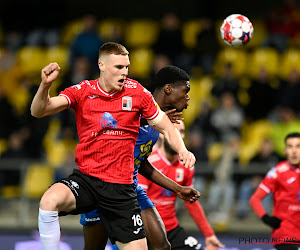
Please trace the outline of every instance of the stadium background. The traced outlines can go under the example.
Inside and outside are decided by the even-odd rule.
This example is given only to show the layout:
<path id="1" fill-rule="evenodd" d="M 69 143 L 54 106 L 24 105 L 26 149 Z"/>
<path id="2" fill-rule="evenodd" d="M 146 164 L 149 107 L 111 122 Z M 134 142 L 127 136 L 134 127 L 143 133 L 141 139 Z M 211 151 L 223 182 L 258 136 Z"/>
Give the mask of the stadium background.
<path id="1" fill-rule="evenodd" d="M 83 30 L 84 24 L 83 18 L 92 13 L 96 19 L 96 32 L 102 42 L 113 40 L 120 41 L 129 49 L 131 62 L 130 77 L 137 79 L 151 90 L 151 80 L 155 71 L 164 64 L 170 62 L 184 68 L 191 76 L 190 107 L 184 114 L 187 131 L 186 143 L 199 159 L 196 166 L 195 186 L 202 194 L 200 201 L 203 205 L 217 235 L 229 249 L 272 249 L 271 244 L 262 244 L 251 246 L 242 245 L 244 239 L 252 238 L 252 242 L 259 241 L 260 237 L 269 236 L 270 232 L 251 211 L 243 210 L 245 195 L 268 170 L 275 157 L 281 159 L 282 139 L 286 133 L 300 126 L 298 106 L 279 99 L 260 117 L 253 115 L 248 108 L 251 98 L 250 93 L 262 91 L 258 88 L 249 92 L 263 67 L 268 75 L 266 82 L 274 91 L 282 93 L 282 85 L 288 85 L 290 72 L 300 71 L 300 13 L 298 1 L 216 1 L 177 0 L 171 1 L 91 1 L 52 0 L 48 3 L 32 0 L 28 1 L 2 0 L 0 4 L 0 189 L 0 249 L 14 249 L 15 242 L 35 239 L 37 225 L 38 201 L 45 189 L 56 179 L 67 174 L 74 167 L 73 154 L 77 139 L 75 135 L 74 121 L 70 112 L 65 112 L 60 115 L 38 120 L 29 116 L 29 105 L 40 81 L 40 69 L 52 61 L 57 61 L 62 67 L 60 77 L 52 89 L 51 94 L 57 94 L 61 88 L 74 84 L 73 79 L 80 79 L 72 72 L 76 66 L 73 45 L 77 35 Z M 237 105 L 242 112 L 242 123 L 214 133 L 217 128 L 202 122 L 208 109 L 210 115 L 220 106 L 221 94 L 212 91 L 217 84 L 226 82 L 237 100 Z M 223 19 L 234 12 L 246 15 L 254 24 L 254 38 L 246 47 L 235 49 L 228 47 L 220 38 L 218 29 Z M 83 244 L 78 217 L 70 216 L 61 220 L 63 240 L 69 243 L 73 249 L 82 249 Z M 221 198 L 217 198 L 217 205 L 221 205 L 219 213 L 211 213 L 213 201 L 208 202 L 217 176 L 215 170 L 221 169 L 227 166 L 224 190 L 228 190 L 227 202 L 222 203 Z M 174 13 L 178 23 L 178 29 L 172 37 L 183 41 L 163 40 L 160 44 L 169 46 L 172 51 L 161 51 L 162 46 L 157 46 L 159 35 L 164 28 L 163 19 L 168 12 Z M 181 202 L 178 203 L 178 214 L 182 225 L 193 235 L 203 239 Z M 259 153 L 265 141 L 270 142 L 274 148 L 265 162 L 253 163 L 252 159 Z M 273 10 L 277 10 L 276 15 L 284 17 L 272 23 L 269 18 Z M 87 62 L 83 59 L 76 70 L 86 72 Z M 295 6 L 286 10 L 283 6 L 284 2 L 294 2 Z M 300 89 L 298 78 L 290 93 Z M 268 101 L 263 99 L 257 107 L 264 109 Z M 229 68 L 232 72 L 229 78 L 224 77 Z M 291 116 L 291 109 L 293 117 L 282 121 L 282 116 Z M 204 36 L 198 36 L 208 26 L 208 32 L 203 32 Z M 164 54 L 168 54 L 171 61 L 166 61 Z M 229 212 L 225 215 L 221 213 L 222 209 Z M 294 22 L 286 24 L 288 18 Z M 90 75 L 94 71 L 90 65 Z M 288 96 L 288 100 L 298 97 Z M 259 108 L 253 113 L 261 113 Z M 233 91 L 229 86 L 236 86 Z M 173 44 L 182 44 L 177 47 Z"/>

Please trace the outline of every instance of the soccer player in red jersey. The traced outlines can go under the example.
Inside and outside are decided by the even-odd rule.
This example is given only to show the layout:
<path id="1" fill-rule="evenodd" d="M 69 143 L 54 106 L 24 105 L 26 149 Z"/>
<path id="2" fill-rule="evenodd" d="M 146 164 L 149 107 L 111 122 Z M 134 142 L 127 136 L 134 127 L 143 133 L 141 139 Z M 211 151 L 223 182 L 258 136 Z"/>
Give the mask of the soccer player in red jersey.
<path id="1" fill-rule="evenodd" d="M 147 194 L 156 207 L 164 223 L 167 233 L 167 237 L 171 245 L 171 250 L 204 249 L 198 241 L 193 237 L 187 234 L 185 230 L 180 227 L 176 214 L 175 204 L 177 195 L 150 181 L 138 173 L 139 185 L 145 189 Z M 192 186 L 193 184 L 192 180 L 194 175 L 194 168 L 185 168 L 181 163 L 177 153 L 171 148 L 169 143 L 164 139 L 163 139 L 160 147 L 149 156 L 148 160 L 156 169 L 160 171 L 166 176 L 180 185 L 187 186 Z M 215 250 L 225 246 L 219 241 L 207 220 L 201 204 L 197 201 L 191 204 L 191 203 L 185 200 L 185 205 L 190 214 L 193 218 L 197 225 L 204 235 L 206 239 L 206 246 L 208 250 Z M 183 121 L 179 121 L 179 123 L 174 125 L 178 128 L 183 138 L 184 137 L 185 129 Z"/>
<path id="2" fill-rule="evenodd" d="M 298 250 L 300 247 L 300 133 L 296 132 L 288 134 L 285 138 L 285 149 L 286 161 L 282 161 L 269 171 L 255 192 L 250 199 L 250 205 L 258 216 L 266 224 L 272 228 L 271 241 L 277 250 Z M 272 216 L 268 215 L 262 205 L 262 201 L 269 193 L 273 193 L 274 207 Z"/>
<path id="3" fill-rule="evenodd" d="M 60 228 L 57 214 L 77 214 L 89 212 L 97 208 L 103 224 L 112 242 L 117 244 L 120 249 L 147 249 L 144 226 L 141 217 L 133 182 L 133 173 L 134 169 L 133 152 L 138 133 L 141 115 L 145 117 L 150 125 L 166 136 L 174 149 L 178 152 L 183 163 L 187 167 L 192 167 L 196 161 L 193 154 L 187 150 L 179 133 L 164 112 L 159 110 L 150 92 L 140 85 L 137 81 L 127 78 L 129 65 L 129 53 L 123 45 L 110 42 L 104 44 L 99 51 L 99 61 L 100 77 L 95 80 L 87 80 L 66 89 L 57 96 L 50 98 L 49 91 L 53 82 L 58 76 L 61 67 L 56 63 L 51 63 L 40 71 L 42 80 L 38 90 L 32 101 L 31 108 L 32 115 L 38 118 L 55 114 L 67 108 L 72 108 L 75 112 L 78 136 L 80 141 L 76 148 L 75 157 L 79 170 L 75 169 L 70 176 L 61 180 L 54 184 L 45 192 L 40 201 L 39 218 L 39 228 L 43 249 L 48 250 L 58 249 L 60 234 Z"/>

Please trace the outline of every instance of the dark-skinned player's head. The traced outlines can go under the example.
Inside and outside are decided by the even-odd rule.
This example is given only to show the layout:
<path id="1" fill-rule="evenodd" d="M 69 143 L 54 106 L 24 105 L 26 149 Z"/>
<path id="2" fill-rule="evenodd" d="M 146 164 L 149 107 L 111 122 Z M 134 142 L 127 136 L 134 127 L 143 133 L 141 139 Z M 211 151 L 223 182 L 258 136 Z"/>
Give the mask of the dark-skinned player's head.
<path id="1" fill-rule="evenodd" d="M 157 98 L 161 98 L 163 95 L 163 101 L 165 106 L 169 109 L 176 108 L 177 111 L 181 111 L 186 108 L 187 108 L 190 97 L 189 97 L 188 93 L 190 89 L 189 79 L 190 79 L 189 75 L 183 70 L 175 66 L 169 65 L 162 68 L 156 75 L 153 82 L 155 88 L 154 95 L 158 102 Z"/>

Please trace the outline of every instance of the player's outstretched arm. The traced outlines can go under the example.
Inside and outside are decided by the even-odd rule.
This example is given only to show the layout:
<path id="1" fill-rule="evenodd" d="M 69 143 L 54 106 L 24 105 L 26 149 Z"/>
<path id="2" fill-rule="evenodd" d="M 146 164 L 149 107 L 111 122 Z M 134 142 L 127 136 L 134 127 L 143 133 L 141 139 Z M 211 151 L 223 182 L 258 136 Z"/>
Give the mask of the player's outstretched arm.
<path id="1" fill-rule="evenodd" d="M 249 201 L 249 203 L 252 208 L 259 218 L 267 225 L 274 229 L 276 229 L 280 227 L 281 221 L 280 219 L 274 216 L 271 216 L 267 214 L 262 204 L 262 200 L 269 194 L 262 189 L 263 188 L 258 187 L 254 194 L 251 197 Z"/>
<path id="2" fill-rule="evenodd" d="M 207 220 L 205 213 L 199 201 L 194 202 L 196 203 L 191 204 L 185 201 L 185 205 L 188 211 L 194 220 L 198 227 L 206 238 L 206 249 L 209 250 L 218 250 L 220 246 L 221 247 L 223 248 L 225 247 L 219 240 L 216 236 L 208 221 Z"/>
<path id="3" fill-rule="evenodd" d="M 177 183 L 171 179 L 167 177 L 153 166 L 146 158 L 141 164 L 139 171 L 139 173 L 149 180 L 160 186 L 169 190 L 173 192 L 180 198 L 191 203 L 195 202 L 200 196 L 200 192 L 190 187 L 188 187 L 182 186 Z"/>
<path id="4" fill-rule="evenodd" d="M 59 74 L 60 68 L 57 63 L 51 63 L 43 68 L 41 72 L 41 76 L 42 80 L 38 90 L 33 99 L 31 106 L 31 113 L 33 117 L 40 118 L 49 115 L 57 113 L 68 107 L 68 102 L 66 98 L 62 96 L 59 96 L 50 98 L 49 92 L 52 84 L 55 80 Z"/>
<path id="5" fill-rule="evenodd" d="M 179 132 L 174 126 L 166 114 L 161 111 L 162 112 L 159 118 L 157 119 L 148 121 L 149 124 L 155 129 L 164 135 L 165 138 L 173 149 L 177 152 L 182 163 L 185 167 L 189 167 L 189 168 L 193 167 L 196 161 L 194 154 L 187 150 Z"/>

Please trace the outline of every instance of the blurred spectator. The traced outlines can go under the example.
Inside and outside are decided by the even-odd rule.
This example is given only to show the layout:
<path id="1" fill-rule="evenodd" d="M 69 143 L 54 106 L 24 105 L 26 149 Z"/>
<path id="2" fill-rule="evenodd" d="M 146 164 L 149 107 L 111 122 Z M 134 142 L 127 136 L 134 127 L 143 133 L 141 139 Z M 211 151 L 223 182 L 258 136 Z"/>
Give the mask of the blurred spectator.
<path id="1" fill-rule="evenodd" d="M 11 133 L 8 139 L 8 146 L 7 150 L 3 152 L 1 156 L 1 160 L 4 159 L 12 159 L 10 160 L 22 159 L 26 158 L 28 156 L 27 153 L 25 145 L 26 135 L 27 134 L 23 134 L 20 130 L 15 132 Z M 0 179 L 1 181 L 0 186 L 18 186 L 20 183 L 20 170 L 14 169 L 10 169 L 12 170 L 4 170 L 0 171 Z"/>
<path id="2" fill-rule="evenodd" d="M 154 53 L 164 55 L 168 57 L 171 63 L 184 69 L 188 71 L 191 69 L 186 69 L 188 65 L 182 65 L 185 64 L 185 58 L 183 54 L 185 49 L 182 36 L 183 37 L 179 18 L 175 13 L 169 12 L 164 14 L 161 20 L 161 28 L 157 40 L 153 46 Z"/>
<path id="3" fill-rule="evenodd" d="M 200 32 L 198 33 L 197 38 L 197 43 L 193 53 L 194 55 L 194 66 L 200 66 L 204 74 L 211 74 L 215 60 L 217 54 L 220 48 L 220 46 L 218 42 L 217 37 L 215 26 L 215 23 L 209 18 L 203 18 L 201 24 L 202 22 L 202 28 Z"/>
<path id="4" fill-rule="evenodd" d="M 224 92 L 230 92 L 235 98 L 238 102 L 238 93 L 240 86 L 240 84 L 237 78 L 235 78 L 233 71 L 233 67 L 231 63 L 228 63 L 224 65 L 225 69 L 224 71 L 224 75 L 216 79 L 216 80 L 215 84 L 212 89 L 211 92 L 212 95 L 219 99 Z"/>
<path id="5" fill-rule="evenodd" d="M 295 116 L 295 113 L 290 107 L 282 106 L 277 109 L 278 117 L 279 115 L 279 120 L 275 122 L 274 121 L 273 127 L 271 133 L 271 138 L 274 145 L 274 150 L 280 157 L 284 157 L 284 148 L 285 146 L 284 141 L 285 135 L 286 135 L 294 131 L 299 131 L 300 125 L 300 119 Z"/>
<path id="6" fill-rule="evenodd" d="M 2 138 L 7 139 L 12 132 L 16 129 L 18 128 L 18 116 L 15 109 L 14 108 L 9 102 L 7 97 L 3 94 L 1 83 L 0 85 L 0 117 L 2 117 L 2 122 L 0 122 L 0 138 Z"/>
<path id="7" fill-rule="evenodd" d="M 227 138 L 235 134 L 239 134 L 241 126 L 244 120 L 244 115 L 243 111 L 237 104 L 235 98 L 233 94 L 229 92 L 224 92 L 220 97 L 219 106 L 212 111 L 210 124 L 211 123 L 217 133 L 217 137 L 219 141 L 223 142 L 227 141 Z"/>
<path id="8" fill-rule="evenodd" d="M 246 117 L 253 121 L 267 118 L 270 113 L 274 108 L 276 103 L 276 90 L 271 85 L 271 80 L 265 68 L 261 67 L 258 74 L 257 78 L 252 80 L 250 88 L 248 90 L 249 102 L 245 109 Z"/>
<path id="9" fill-rule="evenodd" d="M 241 182 L 238 195 L 237 209 L 236 213 L 237 213 L 238 218 L 242 219 L 246 217 L 250 210 L 249 204 L 249 200 L 252 195 L 257 188 L 261 181 L 263 176 L 257 175 L 253 175 L 252 177 L 246 178 Z M 272 141 L 268 138 L 265 138 L 258 153 L 250 160 L 250 164 L 262 164 L 267 165 L 270 170 L 273 167 L 280 161 L 280 157 L 275 153 Z M 271 207 L 271 196 L 264 200 L 263 204 L 265 209 L 270 213 Z"/>
<path id="10" fill-rule="evenodd" d="M 300 10 L 295 4 L 294 0 L 283 0 L 282 5 L 275 9 L 271 9 L 267 16 L 266 21 L 266 27 L 268 31 L 268 34 L 263 44 L 263 45 L 277 48 L 282 53 L 287 47 L 289 40 L 295 38 L 297 34 L 300 30 Z"/>
<path id="11" fill-rule="evenodd" d="M 208 161 L 207 146 L 204 135 L 203 134 L 200 130 L 194 129 L 195 130 L 190 130 L 188 136 L 188 148 L 195 156 L 198 162 L 206 161 L 207 162 Z"/>
<path id="12" fill-rule="evenodd" d="M 282 80 L 279 86 L 277 98 L 277 104 L 283 106 L 289 107 L 290 108 L 297 114 L 299 114 L 300 106 L 300 79 L 299 72 L 295 69 L 294 69 L 290 71 L 290 72 L 288 80 Z"/>
<path id="13" fill-rule="evenodd" d="M 149 86 L 145 86 L 152 94 L 156 86 L 152 86 L 152 84 L 151 84 L 153 81 L 155 76 L 160 69 L 168 65 L 171 65 L 171 62 L 169 58 L 165 55 L 161 54 L 156 54 L 158 55 L 155 55 L 153 64 L 151 69 L 150 76 L 150 84 L 147 85 Z"/>
<path id="14" fill-rule="evenodd" d="M 230 138 L 229 136 L 224 144 L 224 149 L 220 161 L 217 165 L 214 171 L 214 179 L 210 186 L 209 194 L 208 199 L 208 211 L 210 211 L 209 218 L 211 222 L 215 224 L 226 225 L 229 221 L 230 217 L 230 213 L 232 209 L 234 204 L 235 190 L 235 184 L 233 180 L 232 176 L 234 169 L 233 169 L 238 160 L 238 151 L 240 143 L 240 138 L 236 133 L 234 136 L 232 133 Z"/>
<path id="15" fill-rule="evenodd" d="M 99 50 L 103 43 L 102 39 L 98 33 L 97 26 L 97 17 L 93 14 L 86 14 L 83 18 L 83 29 L 74 39 L 71 44 L 70 53 L 70 63 L 71 71 L 74 66 L 75 59 L 79 57 L 86 56 L 89 60 L 89 66 L 91 70 L 91 75 L 96 76 L 99 71 L 98 64 L 98 60 Z"/>
<path id="16" fill-rule="evenodd" d="M 211 116 L 213 111 L 208 101 L 203 101 L 201 105 L 201 111 L 195 118 L 192 122 L 189 129 L 190 133 L 194 133 L 192 134 L 198 133 L 199 135 L 197 136 L 202 137 L 203 141 L 204 139 L 203 143 L 204 145 L 208 145 L 216 141 L 217 141 L 217 132 L 215 128 L 211 123 Z M 192 148 L 193 146 L 195 151 L 198 151 L 196 144 L 192 144 Z"/>

